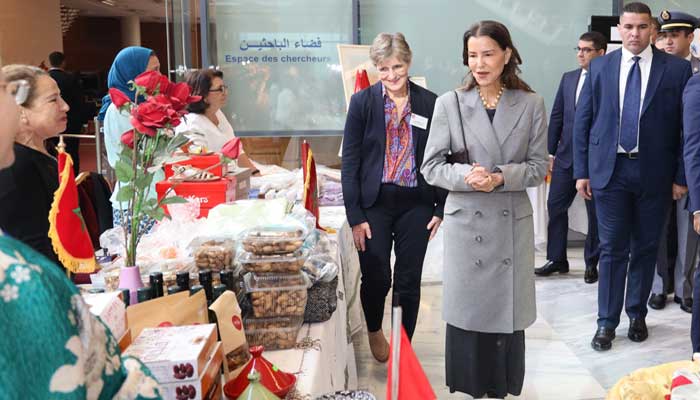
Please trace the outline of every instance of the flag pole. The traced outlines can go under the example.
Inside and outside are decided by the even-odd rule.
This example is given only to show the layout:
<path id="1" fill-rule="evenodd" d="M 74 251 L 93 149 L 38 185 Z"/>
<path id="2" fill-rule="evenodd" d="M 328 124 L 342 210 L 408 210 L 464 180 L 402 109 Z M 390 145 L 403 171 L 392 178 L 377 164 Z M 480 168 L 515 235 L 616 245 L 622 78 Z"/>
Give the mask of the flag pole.
<path id="1" fill-rule="evenodd" d="M 57 145 L 56 149 L 58 153 L 64 152 L 65 150 L 66 144 L 65 146 L 63 135 L 59 135 L 59 141 Z"/>
<path id="2" fill-rule="evenodd" d="M 392 378 L 391 385 L 391 400 L 398 400 L 399 392 L 399 372 L 400 360 L 401 338 L 402 316 L 402 310 L 399 304 L 399 293 L 395 292 L 393 294 L 392 307 L 392 319 L 391 340 L 392 344 L 391 355 L 392 369 L 391 374 Z"/>

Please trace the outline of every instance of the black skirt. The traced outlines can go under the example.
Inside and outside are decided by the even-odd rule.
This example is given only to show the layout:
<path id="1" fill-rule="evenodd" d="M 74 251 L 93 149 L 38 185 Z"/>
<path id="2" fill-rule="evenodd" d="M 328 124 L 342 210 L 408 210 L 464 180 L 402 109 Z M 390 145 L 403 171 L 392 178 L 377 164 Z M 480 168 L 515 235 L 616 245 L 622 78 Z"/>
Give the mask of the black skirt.
<path id="1" fill-rule="evenodd" d="M 447 324 L 445 360 L 446 370 L 446 383 L 451 392 L 459 391 L 468 394 L 477 399 L 486 395 L 497 398 L 505 398 L 506 394 L 520 395 L 523 386 L 525 367 L 525 342 L 524 331 L 517 331 L 511 334 L 491 333 L 486 333 L 464 330 Z"/>

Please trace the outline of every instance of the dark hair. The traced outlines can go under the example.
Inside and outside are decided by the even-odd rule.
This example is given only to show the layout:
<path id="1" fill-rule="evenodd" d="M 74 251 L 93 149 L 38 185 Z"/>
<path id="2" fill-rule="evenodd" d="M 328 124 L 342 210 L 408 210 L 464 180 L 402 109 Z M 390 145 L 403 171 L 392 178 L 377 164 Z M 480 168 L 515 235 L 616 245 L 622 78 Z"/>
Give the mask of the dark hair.
<path id="1" fill-rule="evenodd" d="M 501 81 L 507 89 L 517 89 L 529 92 L 534 92 L 534 90 L 518 76 L 521 71 L 518 65 L 522 64 L 522 60 L 517 50 L 513 44 L 510 34 L 506 26 L 496 21 L 485 20 L 476 23 L 469 28 L 463 35 L 463 64 L 468 67 L 468 42 L 471 37 L 478 37 L 487 36 L 497 42 L 499 46 L 502 50 L 511 49 L 511 56 L 509 61 L 504 67 L 501 77 Z M 474 88 L 477 84 L 473 76 L 473 72 L 470 70 L 466 78 L 466 90 Z"/>
<path id="2" fill-rule="evenodd" d="M 661 25 L 657 18 L 651 18 L 651 23 L 650 25 L 655 29 L 657 33 L 660 32 L 661 28 Z"/>
<path id="3" fill-rule="evenodd" d="M 61 52 L 56 51 L 51 53 L 50 53 L 48 57 L 50 65 L 53 67 L 57 68 L 61 66 L 65 60 L 65 55 Z"/>
<path id="4" fill-rule="evenodd" d="M 215 69 L 201 69 L 199 70 L 194 70 L 189 72 L 186 77 L 186 82 L 190 87 L 192 96 L 201 96 L 202 98 L 199 102 L 192 103 L 187 106 L 187 110 L 192 113 L 203 114 L 210 105 L 204 100 L 209 93 L 214 78 L 219 78 L 223 79 L 223 72 Z"/>
<path id="5" fill-rule="evenodd" d="M 648 14 L 650 18 L 652 18 L 652 14 L 651 10 L 647 4 L 640 2 L 632 2 L 624 5 L 622 11 L 623 15 L 625 13 Z"/>
<path id="6" fill-rule="evenodd" d="M 590 32 L 586 32 L 582 34 L 579 38 L 579 40 L 592 42 L 595 49 L 597 50 L 601 50 L 607 51 L 607 40 L 605 36 L 601 33 L 596 31 L 592 31 Z"/>

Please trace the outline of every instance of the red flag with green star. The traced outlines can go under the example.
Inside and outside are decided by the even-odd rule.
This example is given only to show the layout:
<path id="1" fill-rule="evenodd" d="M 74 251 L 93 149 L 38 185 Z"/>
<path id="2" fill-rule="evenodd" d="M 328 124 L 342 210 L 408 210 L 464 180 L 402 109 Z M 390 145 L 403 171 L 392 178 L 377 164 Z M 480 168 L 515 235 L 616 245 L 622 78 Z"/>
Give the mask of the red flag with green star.
<path id="1" fill-rule="evenodd" d="M 58 147 L 59 186 L 54 195 L 54 200 L 49 215 L 49 235 L 55 252 L 59 259 L 68 270 L 74 273 L 90 273 L 95 271 L 96 265 L 92 242 L 80 209 L 77 187 L 73 170 L 73 162 L 71 156 L 65 152 L 61 142 Z"/>
<path id="2" fill-rule="evenodd" d="M 317 180 L 317 175 L 315 163 L 311 149 L 309 145 L 306 141 L 303 141 L 302 146 L 302 165 L 304 185 L 303 194 L 303 206 L 314 215 L 316 219 L 316 229 L 324 230 L 319 223 L 318 187 Z"/>

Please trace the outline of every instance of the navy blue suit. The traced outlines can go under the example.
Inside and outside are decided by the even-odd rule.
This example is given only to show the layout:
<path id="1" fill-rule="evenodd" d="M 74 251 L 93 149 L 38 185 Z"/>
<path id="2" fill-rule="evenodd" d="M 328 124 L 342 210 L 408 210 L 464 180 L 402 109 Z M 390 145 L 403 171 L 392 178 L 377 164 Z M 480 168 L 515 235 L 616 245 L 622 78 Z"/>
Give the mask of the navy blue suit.
<path id="1" fill-rule="evenodd" d="M 648 82 L 639 118 L 638 151 L 637 159 L 631 159 L 617 154 L 622 102 L 619 96 L 621 49 L 592 60 L 587 79 L 580 95 L 574 123 L 574 178 L 590 180 L 597 211 L 600 243 L 600 265 L 598 300 L 598 326 L 613 329 L 618 326 L 624 298 L 626 312 L 630 318 L 645 318 L 647 311 L 646 304 L 651 288 L 659 239 L 669 204 L 672 183 L 685 184 L 682 156 L 681 132 L 682 124 L 682 95 L 685 84 L 691 75 L 690 62 L 659 51 L 652 47 L 652 59 Z M 629 274 L 625 299 L 625 284 L 629 262 Z"/>
<path id="2" fill-rule="evenodd" d="M 576 105 L 576 93 L 582 69 L 575 70 L 564 73 L 559 86 L 551 113 L 548 131 L 548 153 L 555 156 L 547 204 L 548 216 L 547 259 L 551 261 L 567 261 L 566 251 L 568 228 L 568 210 L 577 194 L 573 174 L 573 158 L 572 135 Z M 584 256 L 586 266 L 596 266 L 598 261 L 598 242 L 597 223 L 594 205 L 592 201 L 585 201 L 588 219 L 588 232 L 585 243 Z"/>
<path id="3" fill-rule="evenodd" d="M 689 198 L 688 209 L 691 214 L 700 209 L 700 74 L 695 74 L 688 82 L 683 95 L 683 102 L 684 112 L 683 116 L 684 130 L 684 158 L 686 170 L 686 176 L 689 192 Z M 696 273 L 693 288 L 693 301 L 691 333 L 693 352 L 700 352 L 700 274 Z"/>

